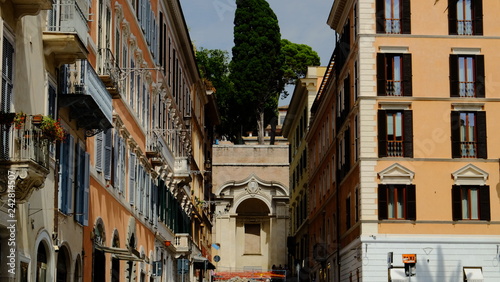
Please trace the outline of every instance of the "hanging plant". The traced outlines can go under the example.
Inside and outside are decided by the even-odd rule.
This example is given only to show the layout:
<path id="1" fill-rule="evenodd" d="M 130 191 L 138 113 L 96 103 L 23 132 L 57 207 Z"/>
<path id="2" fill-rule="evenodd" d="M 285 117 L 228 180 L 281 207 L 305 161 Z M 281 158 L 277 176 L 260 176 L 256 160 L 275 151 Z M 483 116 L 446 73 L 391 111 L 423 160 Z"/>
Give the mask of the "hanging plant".
<path id="1" fill-rule="evenodd" d="M 15 129 L 21 129 L 24 125 L 26 121 L 26 114 L 22 113 L 24 112 L 20 112 L 16 114 L 13 121 Z"/>
<path id="2" fill-rule="evenodd" d="M 43 118 L 41 122 L 40 128 L 44 137 L 45 138 L 50 140 L 54 142 L 57 141 L 64 141 L 66 134 L 66 132 L 62 126 L 61 127 L 60 121 L 57 121 L 53 119 L 49 116 L 43 116 Z"/>

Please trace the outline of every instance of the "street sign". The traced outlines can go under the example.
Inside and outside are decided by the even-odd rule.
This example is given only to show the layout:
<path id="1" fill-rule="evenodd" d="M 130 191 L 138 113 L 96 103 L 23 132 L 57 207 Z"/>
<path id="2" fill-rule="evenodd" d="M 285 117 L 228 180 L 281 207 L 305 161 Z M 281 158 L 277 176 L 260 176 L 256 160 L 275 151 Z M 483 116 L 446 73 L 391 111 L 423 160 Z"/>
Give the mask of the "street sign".
<path id="1" fill-rule="evenodd" d="M 215 262 L 219 262 L 220 260 L 220 256 L 216 255 L 215 257 L 214 255 L 214 260 Z"/>
<path id="2" fill-rule="evenodd" d="M 402 258 L 403 263 L 415 263 L 417 262 L 417 258 L 416 254 L 404 254 L 403 253 Z"/>

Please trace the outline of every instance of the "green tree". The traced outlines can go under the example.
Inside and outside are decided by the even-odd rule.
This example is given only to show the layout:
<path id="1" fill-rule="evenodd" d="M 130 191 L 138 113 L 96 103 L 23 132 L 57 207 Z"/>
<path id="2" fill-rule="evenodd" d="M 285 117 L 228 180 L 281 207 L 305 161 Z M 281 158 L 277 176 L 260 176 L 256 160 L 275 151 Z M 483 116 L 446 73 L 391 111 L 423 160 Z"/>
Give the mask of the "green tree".
<path id="1" fill-rule="evenodd" d="M 300 78 L 304 78 L 307 72 L 308 66 L 320 66 L 320 58 L 317 53 L 310 46 L 303 44 L 299 44 L 293 43 L 286 39 L 281 39 L 281 51 L 285 59 L 283 67 L 283 78 L 285 84 L 295 84 L 296 80 Z"/>
<path id="2" fill-rule="evenodd" d="M 237 5 L 234 22 L 234 46 L 232 50 L 232 60 L 230 64 L 230 77 L 235 89 L 236 106 L 241 114 L 248 115 L 249 121 L 257 121 L 258 143 L 264 144 L 265 112 L 276 115 L 278 98 L 284 88 L 282 67 L 284 59 L 281 52 L 281 36 L 277 17 L 265 0 L 236 0 Z"/>
<path id="3" fill-rule="evenodd" d="M 221 121 L 216 130 L 220 136 L 224 136 L 234 143 L 238 143 L 241 135 L 241 126 L 244 122 L 236 105 L 235 97 L 232 83 L 229 78 L 229 52 L 218 49 L 209 50 L 209 49 L 200 48 L 200 49 L 196 51 L 196 58 L 200 74 L 207 84 L 211 84 L 215 89 L 215 93 L 216 101 L 220 115 Z"/>

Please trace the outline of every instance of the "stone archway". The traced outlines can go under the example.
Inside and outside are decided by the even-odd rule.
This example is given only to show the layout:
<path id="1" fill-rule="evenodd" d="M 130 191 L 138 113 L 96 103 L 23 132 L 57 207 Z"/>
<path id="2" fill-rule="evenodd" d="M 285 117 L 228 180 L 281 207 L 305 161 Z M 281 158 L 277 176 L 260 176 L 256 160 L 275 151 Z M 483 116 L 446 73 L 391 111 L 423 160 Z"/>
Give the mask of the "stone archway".
<path id="1" fill-rule="evenodd" d="M 59 282 L 64 282 L 68 281 L 70 276 L 71 262 L 71 257 L 69 253 L 69 251 L 65 245 L 61 246 L 59 251 L 57 255 L 57 264 L 56 281 Z"/>

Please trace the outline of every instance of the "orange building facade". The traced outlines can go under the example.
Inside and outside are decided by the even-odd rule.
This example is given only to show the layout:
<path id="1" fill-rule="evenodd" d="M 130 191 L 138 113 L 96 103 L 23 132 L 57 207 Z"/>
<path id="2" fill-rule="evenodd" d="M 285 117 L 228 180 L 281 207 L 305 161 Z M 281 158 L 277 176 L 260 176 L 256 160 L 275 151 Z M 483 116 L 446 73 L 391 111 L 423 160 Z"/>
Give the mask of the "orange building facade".
<path id="1" fill-rule="evenodd" d="M 499 29 L 495 22 L 500 7 L 498 1 L 399 1 L 334 1 L 327 23 L 336 31 L 338 40 L 328 69 L 332 74 L 324 83 L 312 107 L 312 122 L 307 136 L 309 164 L 309 224 L 311 277 L 317 281 L 409 281 L 442 281 L 446 280 L 481 281 L 496 281 L 500 278 L 498 245 L 500 205 L 497 185 L 499 181 L 496 118 L 500 100 L 496 81 L 500 75 L 494 62 L 498 61 Z"/>

